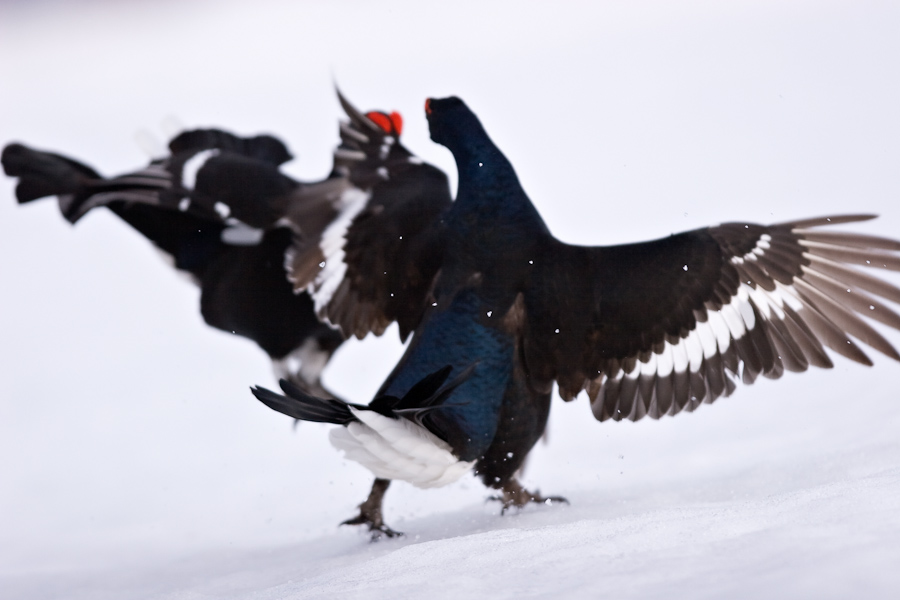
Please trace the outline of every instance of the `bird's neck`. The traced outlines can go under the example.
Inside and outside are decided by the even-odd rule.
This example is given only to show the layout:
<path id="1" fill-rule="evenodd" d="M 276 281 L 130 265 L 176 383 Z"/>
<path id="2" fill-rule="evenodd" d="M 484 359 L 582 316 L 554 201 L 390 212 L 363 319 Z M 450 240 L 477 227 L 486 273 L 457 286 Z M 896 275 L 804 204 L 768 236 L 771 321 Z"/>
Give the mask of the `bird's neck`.
<path id="1" fill-rule="evenodd" d="M 457 199 L 454 205 L 454 212 L 469 225 L 479 222 L 478 229 L 491 232 L 493 237 L 501 238 L 500 231 L 505 227 L 546 231 L 546 226 L 522 188 L 514 169 L 509 161 L 484 133 L 450 147 L 456 161 L 459 177 Z"/>
<path id="2" fill-rule="evenodd" d="M 502 314 L 509 308 L 527 276 L 529 258 L 533 253 L 532 248 L 550 235 L 544 222 L 522 188 L 513 168 L 507 159 L 485 136 L 483 141 L 476 140 L 462 147 L 451 147 L 459 169 L 459 184 L 457 198 L 445 219 L 447 227 L 445 257 L 439 286 L 436 292 L 439 297 L 455 294 L 458 290 L 474 285 L 479 288 L 478 297 L 488 308 Z"/>
<path id="3" fill-rule="evenodd" d="M 517 181 L 513 167 L 499 149 L 486 137 L 469 141 L 451 148 L 455 158 L 461 181 L 468 179 L 479 180 L 489 177 L 496 177 L 511 178 Z"/>
<path id="4" fill-rule="evenodd" d="M 497 205 L 498 200 L 505 205 L 519 197 L 528 202 L 522 189 L 517 176 L 510 162 L 485 134 L 454 145 L 450 148 L 455 158 L 459 177 L 458 201 L 468 208 L 485 208 L 483 204 Z"/>

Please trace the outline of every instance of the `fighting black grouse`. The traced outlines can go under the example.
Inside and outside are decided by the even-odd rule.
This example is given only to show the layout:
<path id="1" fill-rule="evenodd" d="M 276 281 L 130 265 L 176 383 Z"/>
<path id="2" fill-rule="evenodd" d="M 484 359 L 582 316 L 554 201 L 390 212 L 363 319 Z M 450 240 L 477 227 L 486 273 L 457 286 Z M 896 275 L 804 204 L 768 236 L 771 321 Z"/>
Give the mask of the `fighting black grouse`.
<path id="1" fill-rule="evenodd" d="M 283 381 L 284 396 L 256 387 L 253 393 L 270 407 L 296 418 L 343 425 L 332 431 L 332 443 L 376 474 L 372 491 L 351 523 L 367 525 L 374 535 L 395 534 L 382 520 L 381 503 L 391 479 L 402 479 L 424 488 L 446 484 L 472 469 L 487 486 L 502 490 L 504 507 L 547 500 L 519 485 L 515 474 L 545 428 L 554 381 L 563 400 L 572 400 L 584 389 L 597 420 L 656 418 L 698 408 L 734 391 L 736 380 L 750 385 L 759 375 L 775 379 L 787 371 L 833 366 L 825 347 L 861 364 L 872 364 L 852 337 L 899 361 L 897 352 L 861 315 L 900 330 L 900 318 L 882 299 L 900 303 L 900 289 L 856 267 L 900 268 L 900 242 L 875 236 L 824 230 L 822 226 L 870 219 L 868 215 L 817 218 L 770 225 L 729 223 L 635 244 L 589 247 L 566 244 L 554 238 L 521 187 L 511 164 L 489 138 L 475 114 L 457 97 L 426 101 L 431 138 L 452 151 L 459 174 L 458 198 L 437 214 L 418 196 L 367 195 L 351 206 L 318 236 L 296 237 L 287 264 L 296 288 L 309 290 L 320 315 L 349 334 L 380 333 L 390 321 L 398 321 L 403 338 L 414 332 L 406 352 L 368 407 L 314 397 Z M 406 154 L 383 172 L 387 178 L 420 161 Z"/>
<path id="2" fill-rule="evenodd" d="M 317 320 L 310 296 L 302 291 L 295 292 L 286 277 L 283 258 L 295 235 L 318 231 L 346 209 L 346 204 L 383 180 L 358 167 L 351 182 L 347 165 L 358 161 L 358 133 L 344 125 L 341 136 L 356 136 L 336 150 L 334 171 L 323 181 L 303 184 L 283 174 L 278 167 L 293 157 L 282 142 L 266 134 L 246 139 L 215 129 L 184 131 L 169 143 L 170 156 L 155 160 L 139 171 L 107 179 L 86 165 L 66 157 L 13 143 L 4 148 L 1 160 L 7 175 L 20 178 L 15 193 L 20 204 L 48 196 L 58 196 L 61 214 L 73 224 L 91 210 L 104 205 L 171 257 L 174 267 L 190 274 L 201 290 L 201 313 L 208 325 L 254 340 L 272 359 L 277 373 L 313 393 L 328 395 L 319 382 L 322 369 L 344 338 L 337 330 Z M 384 138 L 396 139 L 402 131 L 401 116 L 374 111 L 368 114 L 370 144 L 380 144 Z M 286 214 L 291 217 L 291 227 L 281 227 L 277 220 Z"/>

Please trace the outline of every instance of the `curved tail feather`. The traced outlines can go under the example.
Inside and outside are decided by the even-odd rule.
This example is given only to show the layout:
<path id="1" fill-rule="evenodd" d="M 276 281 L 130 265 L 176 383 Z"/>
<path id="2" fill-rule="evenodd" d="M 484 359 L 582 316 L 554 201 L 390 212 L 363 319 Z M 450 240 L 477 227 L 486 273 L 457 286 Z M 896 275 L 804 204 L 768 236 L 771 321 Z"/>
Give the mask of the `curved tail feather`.
<path id="1" fill-rule="evenodd" d="M 25 203 L 48 196 L 60 196 L 84 194 L 92 182 L 102 181 L 102 177 L 95 171 L 86 165 L 57 154 L 35 150 L 18 143 L 11 143 L 4 148 L 0 160 L 7 175 L 20 178 L 15 191 L 18 203 Z"/>
<path id="2" fill-rule="evenodd" d="M 264 404 L 270 408 L 298 420 L 345 425 L 356 419 L 352 416 L 347 403 L 337 400 L 320 398 L 306 393 L 297 386 L 285 380 L 281 380 L 280 384 L 286 395 L 279 394 L 258 386 L 250 388 L 253 395 Z"/>
<path id="3" fill-rule="evenodd" d="M 354 421 L 358 421 L 351 410 L 369 410 L 394 419 L 404 417 L 429 429 L 429 424 L 422 419 L 427 413 L 445 406 L 444 402 L 455 389 L 469 378 L 477 365 L 476 363 L 461 371 L 450 383 L 446 382 L 453 368 L 449 365 L 424 377 L 401 398 L 390 396 L 378 396 L 367 406 L 349 403 L 339 399 L 323 398 L 311 395 L 297 385 L 285 379 L 280 380 L 280 386 L 285 396 L 259 386 L 250 387 L 252 394 L 269 408 L 298 420 L 346 425 Z"/>

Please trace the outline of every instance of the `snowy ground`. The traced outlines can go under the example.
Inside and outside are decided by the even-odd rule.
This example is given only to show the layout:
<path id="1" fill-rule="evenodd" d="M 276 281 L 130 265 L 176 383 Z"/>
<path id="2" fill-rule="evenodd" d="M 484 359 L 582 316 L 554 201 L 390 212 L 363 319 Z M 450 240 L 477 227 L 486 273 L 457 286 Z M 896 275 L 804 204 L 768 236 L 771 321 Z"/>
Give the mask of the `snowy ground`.
<path id="1" fill-rule="evenodd" d="M 427 493 L 398 483 L 386 498 L 387 520 L 408 537 L 372 545 L 356 530 L 336 527 L 366 495 L 371 476 L 328 446 L 325 427 L 292 424 L 258 404 L 246 390 L 252 384 L 274 385 L 267 359 L 251 343 L 203 326 L 194 289 L 165 265 L 152 248 L 110 215 L 97 213 L 71 229 L 50 202 L 15 207 L 11 180 L 1 179 L 0 195 L 0 597 L 88 599 L 309 598 L 589 597 L 638 598 L 900 598 L 900 366 L 876 355 L 874 370 L 836 360 L 837 368 L 761 382 L 696 413 L 655 422 L 597 424 L 584 401 L 554 404 L 548 443 L 535 449 L 525 483 L 571 500 L 570 506 L 536 507 L 503 517 L 475 479 Z M 414 2 L 200 2 L 17 2 L 0 0 L 0 144 L 15 140 L 74 155 L 113 175 L 146 162 L 133 137 L 176 119 L 187 126 L 220 125 L 244 134 L 267 131 L 280 135 L 299 158 L 290 167 L 298 177 L 321 177 L 329 168 L 339 110 L 332 91 L 333 80 L 362 108 L 397 109 L 407 118 L 405 140 L 414 151 L 452 172 L 450 153 L 429 141 L 421 112 L 424 97 L 458 94 L 469 102 L 518 169 L 524 184 L 553 231 L 568 241 L 599 244 L 645 239 L 725 220 L 773 221 L 830 213 L 871 210 L 884 216 L 857 229 L 897 237 L 900 223 L 900 5 L 893 2 L 614 2 L 545 5 L 457 2 L 438 12 Z M 395 333 L 344 347 L 326 375 L 329 386 L 365 402 L 401 352 Z"/>

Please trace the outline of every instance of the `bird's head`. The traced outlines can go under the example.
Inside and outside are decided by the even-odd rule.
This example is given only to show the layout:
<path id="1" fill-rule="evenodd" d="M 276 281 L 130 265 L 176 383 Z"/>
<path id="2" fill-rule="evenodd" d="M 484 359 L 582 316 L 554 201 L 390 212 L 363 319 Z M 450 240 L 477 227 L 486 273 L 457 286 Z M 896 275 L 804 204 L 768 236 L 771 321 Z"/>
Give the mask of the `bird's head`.
<path id="1" fill-rule="evenodd" d="M 478 119 L 463 101 L 457 97 L 450 97 L 438 99 L 428 98 L 424 104 L 426 115 L 429 125 L 431 140 L 447 147 L 452 151 L 465 145 L 470 141 L 478 139 L 485 135 L 484 130 Z"/>

